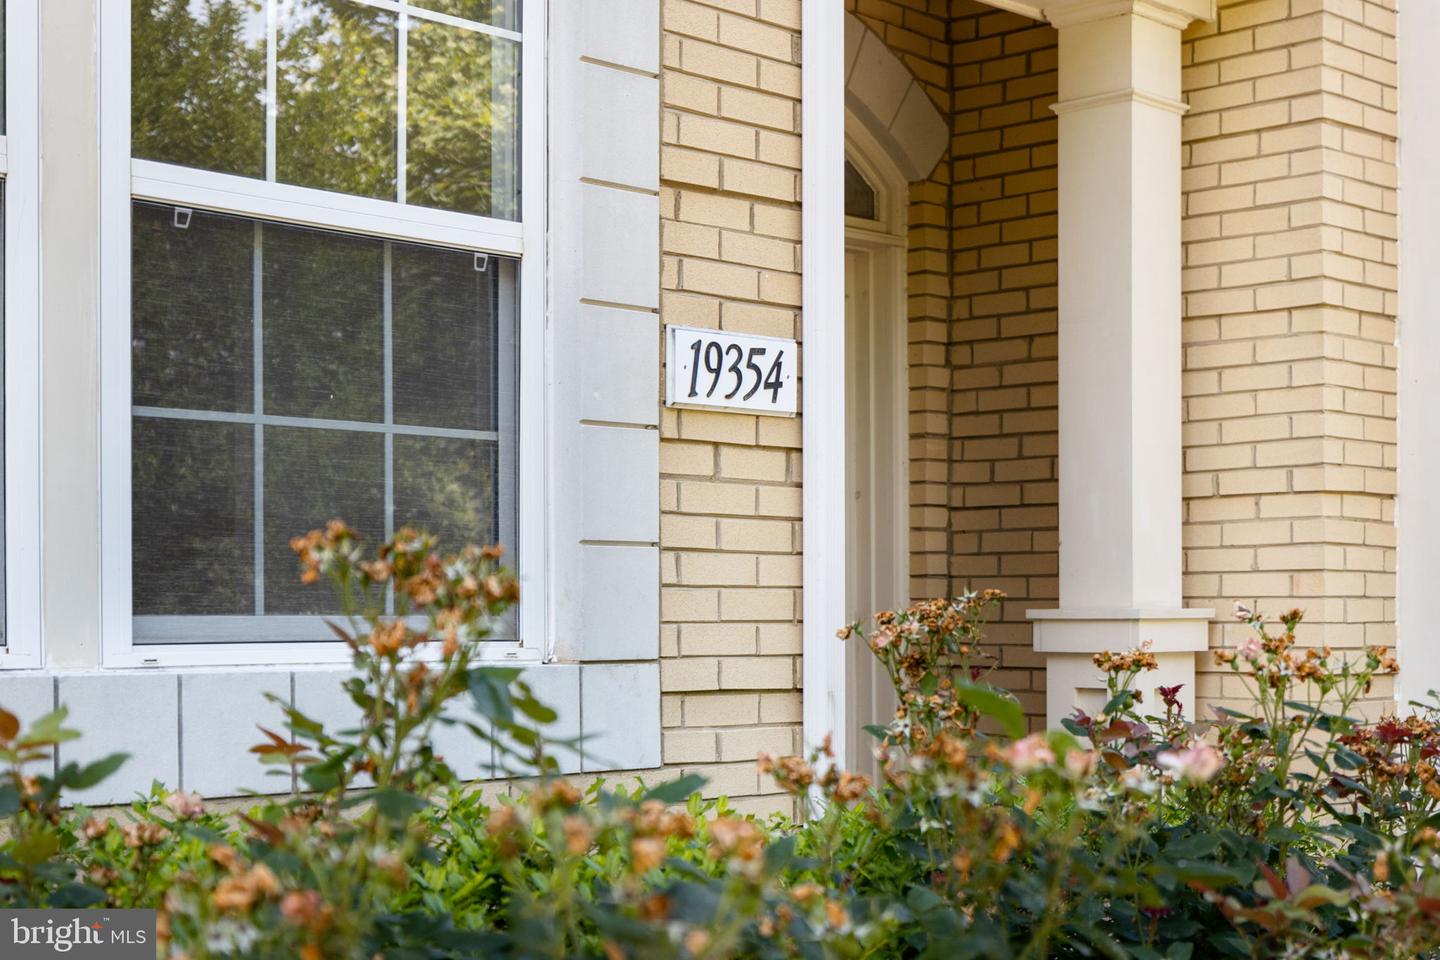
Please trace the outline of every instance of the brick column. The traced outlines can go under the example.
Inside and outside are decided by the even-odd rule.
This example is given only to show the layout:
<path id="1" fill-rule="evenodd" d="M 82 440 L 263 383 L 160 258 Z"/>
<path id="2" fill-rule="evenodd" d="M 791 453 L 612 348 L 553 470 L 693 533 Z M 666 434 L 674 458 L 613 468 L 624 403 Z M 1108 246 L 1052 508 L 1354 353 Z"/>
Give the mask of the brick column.
<path id="1" fill-rule="evenodd" d="M 1047 721 L 1053 727 L 1078 704 L 1093 707 L 1105 685 L 1089 659 L 1099 650 L 1121 650 L 1149 641 L 1162 661 L 1161 670 L 1146 677 L 1147 686 L 1194 682 L 1194 652 L 1206 649 L 1209 611 L 1183 608 L 1181 583 L 1180 184 L 1181 155 L 1181 29 L 1209 11 L 1209 3 L 1196 0 L 1097 2 L 1078 0 L 1045 7 L 1060 36 L 1059 117 L 1059 338 L 1060 608 L 1032 611 L 1035 649 L 1047 656 Z"/>

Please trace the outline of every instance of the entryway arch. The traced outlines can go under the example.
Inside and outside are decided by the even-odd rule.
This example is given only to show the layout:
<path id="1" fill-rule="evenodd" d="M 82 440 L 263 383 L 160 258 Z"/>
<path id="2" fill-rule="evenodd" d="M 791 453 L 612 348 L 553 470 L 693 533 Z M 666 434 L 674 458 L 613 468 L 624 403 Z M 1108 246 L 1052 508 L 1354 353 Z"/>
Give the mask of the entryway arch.
<path id="1" fill-rule="evenodd" d="M 949 139 L 949 126 L 929 96 L 907 67 L 887 44 L 855 15 L 847 13 L 845 17 L 845 126 L 847 139 L 858 130 L 863 130 L 908 183 L 928 177 L 945 152 Z"/>

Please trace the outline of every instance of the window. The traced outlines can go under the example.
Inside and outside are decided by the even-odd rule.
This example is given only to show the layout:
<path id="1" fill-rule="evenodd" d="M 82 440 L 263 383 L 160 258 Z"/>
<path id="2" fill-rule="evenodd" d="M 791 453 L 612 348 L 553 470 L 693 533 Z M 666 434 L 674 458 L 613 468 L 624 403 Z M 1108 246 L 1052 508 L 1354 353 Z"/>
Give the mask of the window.
<path id="1" fill-rule="evenodd" d="M 39 481 L 38 210 L 39 153 L 38 144 L 38 0 L 0 0 L 0 221 L 4 221 L 0 239 L 0 285 L 4 291 L 0 315 L 0 438 L 0 586 L 0 669 L 40 666 Z"/>
<path id="2" fill-rule="evenodd" d="M 323 623 L 334 602 L 323 588 L 301 588 L 288 540 L 339 515 L 373 545 L 403 524 L 425 525 L 453 547 L 467 541 L 505 543 L 525 578 L 535 538 L 518 493 L 525 408 L 522 368 L 539 372 L 539 264 L 523 260 L 536 241 L 541 176 L 525 191 L 525 170 L 544 124 L 520 108 L 538 97 L 521 64 L 534 61 L 535 13 L 512 0 L 134 0 L 102 7 L 102 145 L 105 171 L 102 351 L 104 663 L 111 665 L 328 661 L 347 656 Z M 495 653 L 510 656 L 544 621 L 531 617 L 507 628 Z"/>
<path id="3" fill-rule="evenodd" d="M 844 196 L 845 216 L 872 221 L 878 219 L 876 191 L 848 157 L 845 162 Z"/>

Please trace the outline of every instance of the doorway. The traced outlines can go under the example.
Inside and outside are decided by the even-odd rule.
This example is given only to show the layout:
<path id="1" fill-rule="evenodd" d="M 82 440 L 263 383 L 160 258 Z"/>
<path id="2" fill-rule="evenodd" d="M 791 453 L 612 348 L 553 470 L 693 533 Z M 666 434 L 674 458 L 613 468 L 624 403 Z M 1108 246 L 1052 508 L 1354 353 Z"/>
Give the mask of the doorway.
<path id="1" fill-rule="evenodd" d="M 908 357 L 907 342 L 905 209 L 908 191 L 904 178 L 858 138 L 848 144 L 846 163 L 845 326 L 846 605 L 847 619 L 865 621 L 876 611 L 901 608 L 909 602 Z M 876 739 L 865 727 L 888 724 L 894 717 L 896 698 L 887 674 L 863 643 L 846 644 L 846 767 L 874 776 L 877 772 L 873 749 Z"/>

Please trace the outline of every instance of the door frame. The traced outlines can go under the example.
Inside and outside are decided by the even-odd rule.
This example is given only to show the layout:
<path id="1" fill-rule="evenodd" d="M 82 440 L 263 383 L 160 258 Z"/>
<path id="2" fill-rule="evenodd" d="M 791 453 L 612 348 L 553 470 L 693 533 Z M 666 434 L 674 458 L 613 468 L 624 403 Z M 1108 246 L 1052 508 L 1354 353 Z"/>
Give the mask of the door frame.
<path id="1" fill-rule="evenodd" d="M 891 585 L 894 595 L 904 603 L 909 604 L 910 551 L 909 387 L 906 248 L 904 238 L 899 238 L 899 245 L 869 236 L 853 236 L 847 231 L 846 250 L 864 253 L 871 259 L 872 312 L 879 318 L 887 313 L 892 319 L 884 329 L 878 323 L 872 332 L 888 335 L 894 364 L 887 371 L 872 367 L 872 373 L 885 374 L 883 379 L 872 379 L 872 391 L 884 390 L 890 395 L 892 415 L 886 426 L 899 441 L 895 445 L 898 455 L 891 459 L 890 487 L 896 495 L 890 498 L 888 513 L 892 531 L 893 551 L 897 561 Z M 875 447 L 873 430 L 880 425 L 872 422 L 872 435 L 864 438 L 847 437 L 847 455 L 853 444 L 862 440 Z M 883 515 L 878 506 L 871 513 L 878 518 Z"/>
<path id="2" fill-rule="evenodd" d="M 869 372 L 872 412 L 866 437 L 847 433 L 845 446 L 847 471 L 851 452 L 860 444 L 869 446 L 871 501 L 870 520 L 873 557 L 882 555 L 873 546 L 880 532 L 889 529 L 888 551 L 894 562 L 888 584 L 870 568 L 871 580 L 900 605 L 910 602 L 910 518 L 908 300 L 908 181 L 877 140 L 861 124 L 852 120 L 847 126 L 845 155 L 876 192 L 876 221 L 845 217 L 845 261 L 853 251 L 862 255 L 869 267 L 869 338 L 858 347 L 873 356 L 880 337 L 887 341 L 889 364 L 871 364 Z M 886 691 L 874 692 L 883 676 L 868 650 L 846 648 L 846 744 L 837 754 L 848 768 L 874 773 L 868 738 L 856 732 L 862 723 L 887 723 L 880 706 L 892 702 Z M 847 588 L 856 558 L 852 549 L 846 556 Z M 847 595 L 846 606 L 862 619 L 877 611 L 856 609 Z M 888 423 L 876 419 L 874 410 L 889 407 Z M 881 429 L 889 433 L 888 444 L 878 442 Z M 851 348 L 846 317 L 846 356 Z M 871 687 L 870 694 L 859 694 L 862 684 Z M 887 394 L 885 405 L 875 398 Z M 873 716 L 855 717 L 862 710 Z M 885 473 L 885 483 L 876 481 Z M 852 732 L 859 742 L 850 742 Z"/>

